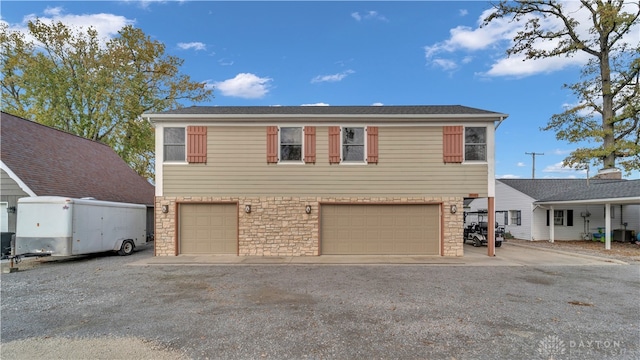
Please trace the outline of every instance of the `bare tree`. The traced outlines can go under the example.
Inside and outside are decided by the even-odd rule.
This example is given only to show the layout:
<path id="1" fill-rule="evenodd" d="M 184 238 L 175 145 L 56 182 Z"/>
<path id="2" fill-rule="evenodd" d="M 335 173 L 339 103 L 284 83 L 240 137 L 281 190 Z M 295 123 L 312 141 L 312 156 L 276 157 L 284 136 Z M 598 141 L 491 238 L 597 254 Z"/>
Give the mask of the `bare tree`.
<path id="1" fill-rule="evenodd" d="M 556 132 L 556 139 L 582 144 L 563 161 L 565 166 L 574 167 L 594 161 L 609 169 L 620 165 L 627 172 L 640 169 L 640 43 L 638 39 L 640 11 L 640 3 L 620 0 L 584 0 L 569 2 L 535 0 L 531 1 L 502 1 L 494 6 L 495 11 L 484 20 L 484 26 L 497 19 L 507 19 L 513 22 L 523 22 L 523 26 L 514 37 L 512 47 L 507 50 L 508 55 L 522 54 L 528 60 L 565 56 L 569 57 L 581 52 L 588 55 L 589 60 L 582 70 L 580 82 L 563 85 L 572 91 L 579 103 L 568 107 L 562 113 L 553 115 L 543 130 Z"/>

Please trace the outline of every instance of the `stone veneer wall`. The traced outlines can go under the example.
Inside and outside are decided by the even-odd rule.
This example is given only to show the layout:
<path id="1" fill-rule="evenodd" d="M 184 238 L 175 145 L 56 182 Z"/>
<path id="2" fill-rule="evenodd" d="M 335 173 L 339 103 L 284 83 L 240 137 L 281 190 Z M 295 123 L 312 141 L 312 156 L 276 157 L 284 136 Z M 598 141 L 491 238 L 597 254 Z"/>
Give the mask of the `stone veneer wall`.
<path id="1" fill-rule="evenodd" d="M 319 254 L 319 203 L 443 203 L 443 256 L 463 256 L 463 199 L 459 197 L 432 198 L 426 197 L 340 197 L 334 198 L 312 197 L 276 197 L 156 197 L 155 212 L 155 256 L 172 256 L 176 254 L 175 239 L 177 233 L 176 224 L 177 203 L 200 203 L 237 202 L 239 206 L 238 232 L 239 256 L 313 256 Z M 455 214 L 450 214 L 450 205 L 456 205 L 459 211 Z M 162 205 L 169 205 L 169 213 L 162 213 Z M 244 209 L 245 205 L 252 205 L 251 213 L 245 213 Z M 305 209 L 306 205 L 311 205 L 312 209 L 311 214 L 306 214 Z"/>

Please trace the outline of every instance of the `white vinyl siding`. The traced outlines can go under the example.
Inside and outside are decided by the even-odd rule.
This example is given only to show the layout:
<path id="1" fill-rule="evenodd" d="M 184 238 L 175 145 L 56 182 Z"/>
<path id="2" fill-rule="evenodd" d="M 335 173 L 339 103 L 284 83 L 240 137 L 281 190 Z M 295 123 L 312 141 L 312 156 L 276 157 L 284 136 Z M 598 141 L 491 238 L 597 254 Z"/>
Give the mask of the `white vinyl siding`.
<path id="1" fill-rule="evenodd" d="M 518 239 L 532 240 L 531 233 L 533 218 L 533 203 L 534 199 L 506 185 L 498 180 L 496 183 L 495 209 L 499 211 L 503 210 L 512 211 L 521 211 L 521 222 L 520 226 L 510 223 L 505 226 L 505 230 Z"/>

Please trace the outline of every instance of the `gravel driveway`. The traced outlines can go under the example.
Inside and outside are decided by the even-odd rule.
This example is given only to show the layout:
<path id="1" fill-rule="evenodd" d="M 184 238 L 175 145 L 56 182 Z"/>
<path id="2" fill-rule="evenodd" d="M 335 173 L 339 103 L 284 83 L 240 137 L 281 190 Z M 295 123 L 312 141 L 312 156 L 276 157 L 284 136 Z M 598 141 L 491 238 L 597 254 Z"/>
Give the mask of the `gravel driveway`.
<path id="1" fill-rule="evenodd" d="M 640 357 L 640 267 L 635 265 L 474 267 L 426 265 L 353 265 L 131 266 L 126 265 L 153 254 L 151 246 L 128 257 L 103 255 L 40 263 L 23 271 L 1 276 L 1 359 L 18 359 L 335 359 L 636 359 Z"/>

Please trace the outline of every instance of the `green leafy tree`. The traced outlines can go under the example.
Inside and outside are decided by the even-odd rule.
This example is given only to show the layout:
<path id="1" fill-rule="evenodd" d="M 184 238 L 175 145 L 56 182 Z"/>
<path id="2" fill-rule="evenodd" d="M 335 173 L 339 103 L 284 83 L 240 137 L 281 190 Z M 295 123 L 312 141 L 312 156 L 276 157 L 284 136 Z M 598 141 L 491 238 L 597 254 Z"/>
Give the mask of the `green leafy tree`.
<path id="1" fill-rule="evenodd" d="M 209 100 L 213 92 L 202 83 L 192 81 L 190 77 L 179 72 L 184 60 L 165 54 L 165 47 L 162 43 L 152 40 L 139 29 L 129 26 L 122 28 L 116 37 L 103 42 L 94 28 L 74 29 L 60 22 L 48 24 L 37 20 L 29 23 L 29 36 L 9 29 L 6 24 L 1 25 L 0 44 L 2 107 L 4 111 L 42 123 L 110 146 L 139 174 L 149 179 L 153 178 L 154 164 L 154 131 L 149 122 L 141 118 L 141 114 L 148 111 L 158 112 L 180 107 L 182 101 L 194 103 Z"/>
<path id="2" fill-rule="evenodd" d="M 640 3 L 620 0 L 580 0 L 578 12 L 574 7 L 568 8 L 569 2 L 535 0 L 537 1 L 502 1 L 494 6 L 495 11 L 484 20 L 485 25 L 499 19 L 508 19 L 514 22 L 523 22 L 523 27 L 515 34 L 513 46 L 507 51 L 507 55 L 522 54 L 526 60 L 565 56 L 569 57 L 581 52 L 588 54 L 588 63 L 582 69 L 580 82 L 563 85 L 572 91 L 578 100 L 577 105 L 566 108 L 564 112 L 554 115 L 542 129 L 556 131 L 556 139 L 583 144 L 564 159 L 564 166 L 581 167 L 592 162 L 611 168 L 618 166 L 629 172 L 640 168 L 640 84 L 639 80 L 640 66 L 640 43 L 629 43 L 628 39 L 638 38 L 632 32 L 637 32 L 640 14 Z M 577 15 L 587 14 L 584 20 L 589 23 L 580 25 Z M 561 26 L 544 26 L 547 21 L 554 21 Z"/>

